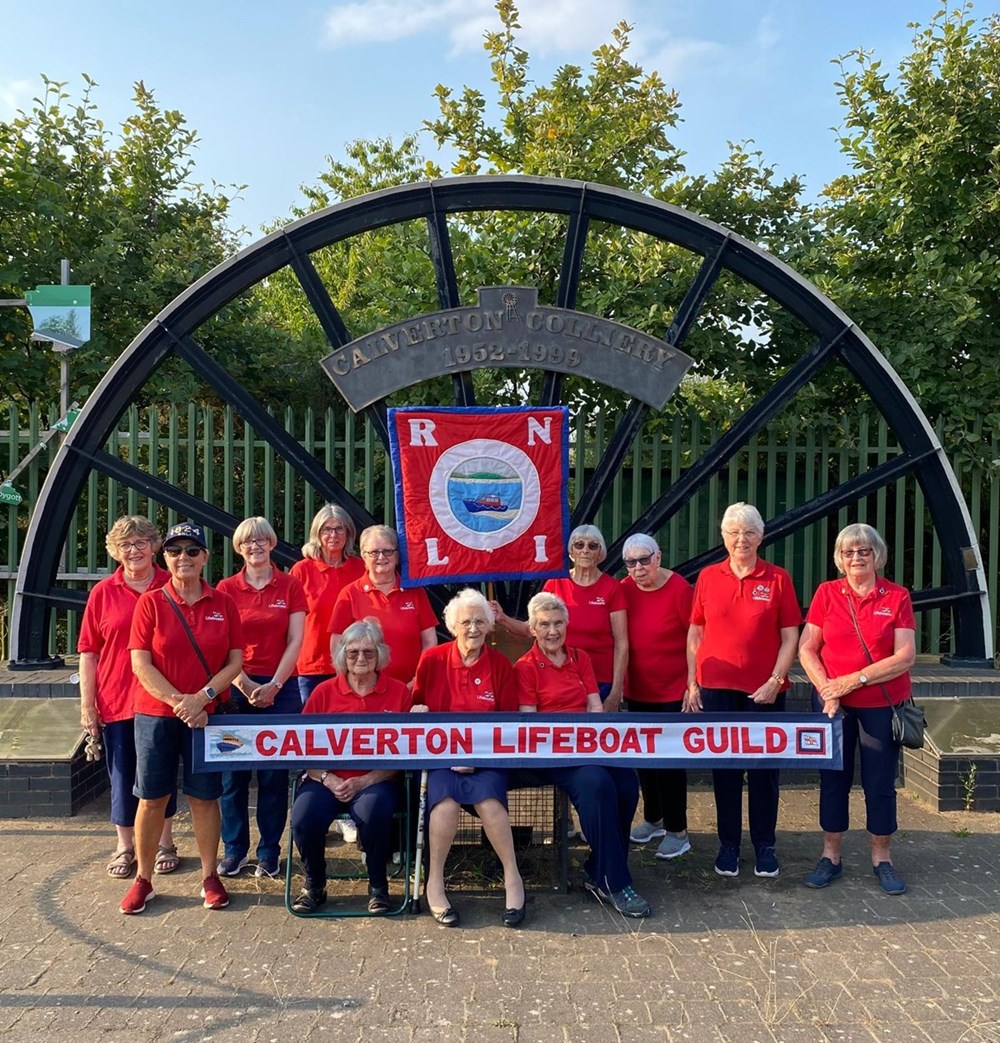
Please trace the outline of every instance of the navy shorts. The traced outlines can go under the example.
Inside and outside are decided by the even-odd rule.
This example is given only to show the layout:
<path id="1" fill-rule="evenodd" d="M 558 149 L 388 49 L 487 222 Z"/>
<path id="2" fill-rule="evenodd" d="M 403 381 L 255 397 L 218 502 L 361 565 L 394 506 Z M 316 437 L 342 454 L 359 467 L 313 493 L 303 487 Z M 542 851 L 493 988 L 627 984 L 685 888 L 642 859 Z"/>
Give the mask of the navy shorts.
<path id="1" fill-rule="evenodd" d="M 194 773 L 193 768 L 193 737 L 196 732 L 178 718 L 154 716 L 137 713 L 135 717 L 135 740 L 137 760 L 136 781 L 133 792 L 139 799 L 154 800 L 170 795 L 176 787 L 178 768 L 183 761 L 182 790 L 188 797 L 203 800 L 218 800 L 222 791 L 222 775 L 216 772 Z"/>

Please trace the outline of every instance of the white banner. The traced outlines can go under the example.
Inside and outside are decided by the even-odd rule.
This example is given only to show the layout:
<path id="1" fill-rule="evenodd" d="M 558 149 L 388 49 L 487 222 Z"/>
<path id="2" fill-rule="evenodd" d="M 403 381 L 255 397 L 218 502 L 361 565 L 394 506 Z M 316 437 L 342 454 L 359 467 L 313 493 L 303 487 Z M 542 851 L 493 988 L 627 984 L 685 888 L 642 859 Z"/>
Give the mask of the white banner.
<path id="1" fill-rule="evenodd" d="M 842 723 L 820 714 L 757 713 L 736 717 L 720 714 L 623 714 L 488 714 L 464 716 L 447 714 L 319 715 L 235 715 L 213 720 L 195 739 L 195 770 L 218 771 L 273 767 L 331 767 L 373 769 L 450 767 L 456 765 L 503 768 L 538 768 L 587 763 L 641 767 L 762 767 L 790 769 L 840 768 L 842 763 Z"/>

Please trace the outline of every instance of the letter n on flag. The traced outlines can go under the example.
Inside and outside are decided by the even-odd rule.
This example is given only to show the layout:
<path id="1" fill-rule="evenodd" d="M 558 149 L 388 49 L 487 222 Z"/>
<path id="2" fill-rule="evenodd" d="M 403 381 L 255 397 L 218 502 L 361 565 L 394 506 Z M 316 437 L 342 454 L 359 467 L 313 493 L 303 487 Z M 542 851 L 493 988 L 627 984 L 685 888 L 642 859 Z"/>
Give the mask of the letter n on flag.
<path id="1" fill-rule="evenodd" d="M 396 488 L 396 517 L 400 540 L 402 578 L 408 585 L 428 585 L 440 582 L 473 582 L 491 579 L 534 579 L 565 575 L 569 518 L 568 495 L 568 409 L 564 407 L 456 408 L 390 408 L 388 418 L 391 456 Z"/>

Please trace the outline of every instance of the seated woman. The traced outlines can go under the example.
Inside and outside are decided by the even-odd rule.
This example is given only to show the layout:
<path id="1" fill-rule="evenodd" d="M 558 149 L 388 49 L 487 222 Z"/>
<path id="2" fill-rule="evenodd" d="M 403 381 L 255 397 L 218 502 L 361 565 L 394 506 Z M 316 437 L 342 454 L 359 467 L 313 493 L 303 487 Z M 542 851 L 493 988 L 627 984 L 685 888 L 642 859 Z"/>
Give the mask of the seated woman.
<path id="1" fill-rule="evenodd" d="M 461 592 L 448 603 L 443 614 L 446 627 L 456 640 L 424 650 L 418 665 L 413 694 L 414 702 L 433 712 L 477 713 L 498 710 L 516 711 L 518 700 L 517 682 L 510 662 L 500 653 L 484 644 L 494 625 L 494 614 L 485 596 L 470 588 Z M 459 923 L 459 914 L 448 902 L 444 881 L 444 866 L 456 833 L 461 805 L 473 805 L 504 870 L 505 908 L 501 920 L 506 927 L 520 926 L 525 917 L 524 887 L 516 862 L 507 806 L 507 775 L 506 771 L 459 766 L 429 771 L 427 801 L 429 812 L 429 865 L 426 886 L 428 906 L 434 919 L 443 926 L 452 927 Z"/>
<path id="2" fill-rule="evenodd" d="M 585 887 L 627 917 L 645 917 L 651 912 L 649 903 L 633 889 L 627 862 L 630 827 L 638 804 L 639 787 L 635 772 L 626 768 L 587 764 L 561 768 L 548 768 L 534 773 L 565 791 L 576 811 L 592 852 L 584 866 Z M 571 712 L 602 712 L 602 706 L 589 656 L 579 649 L 565 647 L 568 618 L 567 606 L 558 596 L 544 592 L 535 595 L 528 603 L 528 624 L 536 644 L 514 664 L 520 687 L 520 711 L 548 713 Z"/>
<path id="3" fill-rule="evenodd" d="M 402 800 L 395 771 L 332 768 L 324 770 L 312 769 L 303 774 L 292 809 L 292 833 L 304 867 L 305 886 L 292 904 L 295 912 L 313 913 L 327 900 L 325 848 L 327 831 L 336 816 L 346 812 L 356 824 L 366 853 L 369 882 L 368 913 L 381 916 L 390 910 L 386 864 L 392 853 L 392 818 Z M 406 685 L 384 673 L 390 655 L 378 623 L 366 620 L 353 623 L 343 631 L 332 658 L 338 676 L 318 684 L 303 707 L 303 714 L 349 713 L 354 714 L 408 713 L 412 699 Z"/>

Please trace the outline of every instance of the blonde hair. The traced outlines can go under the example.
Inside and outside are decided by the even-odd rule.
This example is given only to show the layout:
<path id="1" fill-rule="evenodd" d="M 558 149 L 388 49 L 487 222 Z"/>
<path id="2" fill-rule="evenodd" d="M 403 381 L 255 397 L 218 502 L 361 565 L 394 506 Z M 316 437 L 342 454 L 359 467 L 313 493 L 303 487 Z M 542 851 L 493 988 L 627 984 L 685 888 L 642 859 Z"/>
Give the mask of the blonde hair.
<path id="1" fill-rule="evenodd" d="M 232 538 L 232 544 L 236 552 L 242 556 L 241 545 L 251 539 L 266 538 L 269 543 L 269 549 L 273 549 L 277 542 L 277 537 L 273 528 L 266 518 L 259 516 L 243 519 L 235 529 Z"/>
<path id="2" fill-rule="evenodd" d="M 118 545 L 123 541 L 130 538 L 148 539 L 154 554 L 159 551 L 162 541 L 160 534 L 154 523 L 144 516 L 134 515 L 120 517 L 114 522 L 105 539 L 106 550 L 110 557 L 117 562 L 121 562 Z"/>
<path id="3" fill-rule="evenodd" d="M 313 519 L 310 527 L 308 541 L 300 548 L 304 558 L 322 559 L 323 552 L 319 534 L 322 527 L 329 521 L 335 521 L 344 526 L 345 530 L 344 559 L 353 554 L 356 535 L 356 526 L 348 513 L 338 505 L 332 504 L 326 504 L 318 510 Z"/>

